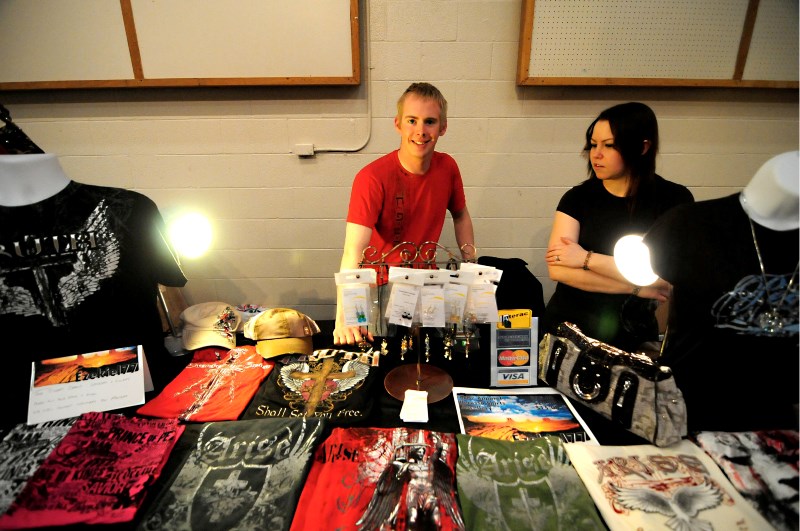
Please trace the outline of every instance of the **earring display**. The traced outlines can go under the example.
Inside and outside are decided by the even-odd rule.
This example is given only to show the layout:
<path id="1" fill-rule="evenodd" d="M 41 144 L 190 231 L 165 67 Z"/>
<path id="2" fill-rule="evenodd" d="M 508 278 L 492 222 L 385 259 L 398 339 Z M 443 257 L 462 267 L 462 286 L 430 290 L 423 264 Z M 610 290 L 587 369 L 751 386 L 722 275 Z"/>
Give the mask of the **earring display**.
<path id="1" fill-rule="evenodd" d="M 453 377 L 430 361 L 440 354 L 446 361 L 452 361 L 455 354 L 464 351 L 464 360 L 469 358 L 470 349 L 474 349 L 477 322 L 490 322 L 484 317 L 496 315 L 495 291 L 502 271 L 463 260 L 436 242 L 425 242 L 419 245 L 409 242 L 401 242 L 388 252 L 380 255 L 375 248 L 369 247 L 363 251 L 360 267 L 373 269 L 391 288 L 385 312 L 381 310 L 379 318 L 387 321 L 387 334 L 400 339 L 390 347 L 384 339 L 381 344 L 381 354 L 386 355 L 394 348 L 398 349 L 399 359 L 404 362 L 409 354 L 415 362 L 398 366 L 388 372 L 384 382 L 387 392 L 395 398 L 403 401 L 407 390 L 426 391 L 428 403 L 434 403 L 448 397 L 453 387 Z M 386 263 L 386 257 L 396 252 L 402 257 L 400 263 Z M 440 250 L 446 251 L 447 257 L 444 261 L 437 261 L 436 253 Z"/>

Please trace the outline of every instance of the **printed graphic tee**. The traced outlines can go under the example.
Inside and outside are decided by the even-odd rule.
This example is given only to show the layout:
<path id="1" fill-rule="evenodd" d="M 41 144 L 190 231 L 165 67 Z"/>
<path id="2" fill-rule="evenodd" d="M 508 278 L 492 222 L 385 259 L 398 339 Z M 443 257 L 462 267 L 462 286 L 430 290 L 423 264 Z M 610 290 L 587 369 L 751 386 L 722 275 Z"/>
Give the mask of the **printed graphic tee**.
<path id="1" fill-rule="evenodd" d="M 35 472 L 6 514 L 0 518 L 0 529 L 15 529 L 76 524 L 111 524 L 131 521 L 144 499 L 146 488 L 158 478 L 171 451 L 184 429 L 175 419 L 152 419 L 130 418 L 116 414 L 92 412 L 81 415 L 63 438 Z"/>
<path id="2" fill-rule="evenodd" d="M 0 514 L 5 513 L 8 508 L 22 489 L 27 481 L 50 453 L 66 434 L 76 419 L 72 418 L 55 421 L 46 422 L 34 425 L 19 424 L 9 431 L 0 443 Z"/>
<path id="3" fill-rule="evenodd" d="M 644 241 L 650 249 L 653 271 L 675 287 L 670 302 L 669 332 L 661 362 L 671 368 L 687 405 L 689 432 L 710 431 L 752 431 L 772 429 L 798 429 L 797 405 L 800 392 L 798 345 L 799 316 L 797 267 L 800 251 L 798 230 L 774 231 L 756 224 L 752 228 L 736 194 L 720 198 L 677 207 L 664 215 L 645 236 Z M 730 382 L 746 380 L 746 392 L 732 392 Z M 765 266 L 763 276 L 753 238 L 753 231 Z"/>
<path id="4" fill-rule="evenodd" d="M 177 418 L 183 421 L 208 422 L 238 419 L 253 397 L 260 385 L 272 369 L 273 363 L 264 359 L 251 344 L 229 350 L 222 348 L 210 347 L 195 351 L 192 361 L 164 389 L 160 394 L 138 409 L 137 413 L 144 416 L 168 418 Z"/>
<path id="5" fill-rule="evenodd" d="M 141 522 L 140 529 L 151 530 L 261 529 L 275 531 L 288 528 L 317 442 L 324 425 L 319 419 L 259 419 L 225 422 L 206 423 L 201 430 L 195 447 L 168 487 L 160 493 Z"/>
<path id="6" fill-rule="evenodd" d="M 333 429 L 331 434 L 317 450 L 292 523 L 292 530 L 317 531 L 321 529 L 390 529 L 394 530 L 417 529 L 465 529 L 457 502 L 454 483 L 456 454 L 457 449 L 454 434 L 404 428 L 337 428 Z"/>
<path id="7" fill-rule="evenodd" d="M 569 460 L 560 437 L 551 435 L 528 441 L 504 441 L 458 434 L 457 487 L 466 529 L 514 530 L 519 529 L 567 529 L 604 531 L 606 527 L 598 514 L 592 499 Z"/>
<path id="8" fill-rule="evenodd" d="M 755 432 L 702 432 L 696 435 L 697 444 L 709 454 L 720 467 L 739 493 L 777 529 L 784 531 L 797 530 L 800 519 L 798 512 L 798 432 L 793 430 L 771 430 Z"/>
<path id="9" fill-rule="evenodd" d="M 320 349 L 313 352 L 311 356 L 299 356 L 291 355 L 273 359 L 277 365 L 263 383 L 242 417 L 246 419 L 261 418 L 299 417 L 322 418 L 333 424 L 352 424 L 365 420 L 369 415 L 373 405 L 373 385 L 377 377 L 377 369 L 372 366 L 372 355 L 333 349 Z"/>
<path id="10" fill-rule="evenodd" d="M 10 377 L 0 389 L 0 401 L 7 406 L 2 421 L 13 425 L 25 421 L 32 361 L 131 346 L 143 345 L 156 388 L 163 387 L 161 362 L 169 356 L 164 347 L 162 327 L 157 305 L 158 285 L 183 286 L 186 281 L 166 240 L 163 220 L 154 202 L 142 194 L 122 189 L 88 185 L 72 182 L 55 196 L 34 204 L 15 207 L 0 207 L 0 326 L 3 331 L 4 369 Z"/>
<path id="11" fill-rule="evenodd" d="M 651 445 L 613 446 L 601 446 L 584 443 L 565 443 L 568 454 L 610 530 L 666 529 L 768 530 L 773 528 L 738 493 L 711 458 L 697 446 L 687 439 L 669 447 L 661 448 Z"/>

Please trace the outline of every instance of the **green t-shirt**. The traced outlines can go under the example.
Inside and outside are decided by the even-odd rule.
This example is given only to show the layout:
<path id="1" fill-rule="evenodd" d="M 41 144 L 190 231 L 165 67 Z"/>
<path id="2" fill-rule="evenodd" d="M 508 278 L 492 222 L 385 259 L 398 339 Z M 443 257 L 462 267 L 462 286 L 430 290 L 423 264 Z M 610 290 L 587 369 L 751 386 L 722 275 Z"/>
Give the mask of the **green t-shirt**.
<path id="1" fill-rule="evenodd" d="M 457 488 L 466 529 L 519 530 L 558 530 L 562 529 L 599 530 L 606 529 L 592 499 L 568 458 L 561 439 L 555 436 L 547 436 L 527 441 L 507 441 L 457 434 L 459 452 L 456 468 Z"/>

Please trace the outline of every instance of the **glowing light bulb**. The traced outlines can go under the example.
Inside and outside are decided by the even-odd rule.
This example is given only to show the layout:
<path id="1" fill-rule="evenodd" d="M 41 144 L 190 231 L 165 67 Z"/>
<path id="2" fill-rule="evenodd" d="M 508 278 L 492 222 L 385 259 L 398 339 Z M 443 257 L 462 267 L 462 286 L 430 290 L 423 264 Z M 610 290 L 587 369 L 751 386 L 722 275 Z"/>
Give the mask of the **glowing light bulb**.
<path id="1" fill-rule="evenodd" d="M 210 246 L 212 238 L 212 230 L 209 221 L 202 215 L 198 213 L 187 213 L 176 219 L 170 224 L 169 231 L 170 241 L 177 252 L 182 256 L 188 258 L 196 258 L 204 254 Z"/>
<path id="2" fill-rule="evenodd" d="M 658 276 L 653 272 L 650 260 L 650 254 L 649 249 L 643 242 L 642 236 L 638 235 L 630 235 L 620 238 L 616 244 L 614 250 L 614 258 L 616 266 L 622 275 L 629 281 L 635 285 L 640 286 L 646 286 L 651 284 L 657 280 Z"/>

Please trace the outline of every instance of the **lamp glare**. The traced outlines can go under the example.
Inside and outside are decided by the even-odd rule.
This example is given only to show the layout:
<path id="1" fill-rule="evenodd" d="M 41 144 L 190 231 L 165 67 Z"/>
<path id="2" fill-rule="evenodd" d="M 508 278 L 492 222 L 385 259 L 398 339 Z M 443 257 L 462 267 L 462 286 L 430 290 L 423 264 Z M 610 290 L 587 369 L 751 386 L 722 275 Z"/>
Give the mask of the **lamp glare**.
<path id="1" fill-rule="evenodd" d="M 622 275 L 629 281 L 638 286 L 646 286 L 655 282 L 659 278 L 653 271 L 651 266 L 649 249 L 643 242 L 642 236 L 638 235 L 628 235 L 619 239 L 614 249 L 614 258 L 616 266 Z"/>
<path id="2" fill-rule="evenodd" d="M 198 213 L 190 213 L 184 215 L 177 219 L 171 224 L 169 232 L 172 244 L 178 253 L 182 256 L 188 258 L 196 258 L 204 254 L 210 246 L 212 235 L 211 227 L 209 222 L 205 217 Z"/>

